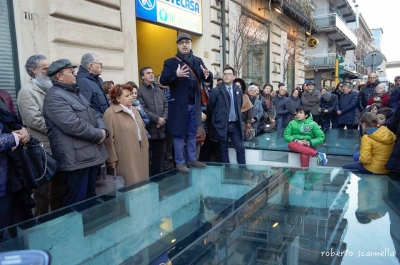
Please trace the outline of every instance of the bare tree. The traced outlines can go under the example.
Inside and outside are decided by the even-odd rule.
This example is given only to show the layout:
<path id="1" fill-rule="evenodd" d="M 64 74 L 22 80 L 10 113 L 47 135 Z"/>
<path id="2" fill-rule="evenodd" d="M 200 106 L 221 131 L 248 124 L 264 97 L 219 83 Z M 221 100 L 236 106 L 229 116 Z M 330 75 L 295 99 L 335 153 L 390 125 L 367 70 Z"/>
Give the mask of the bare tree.
<path id="1" fill-rule="evenodd" d="M 237 3 L 235 12 L 230 12 L 230 20 L 228 32 L 229 32 L 229 40 L 233 49 L 232 53 L 233 65 L 232 65 L 237 71 L 237 76 L 240 76 L 242 71 L 243 66 L 248 60 L 250 55 L 254 52 L 259 54 L 262 43 L 268 36 L 268 29 L 264 22 L 257 21 L 246 6 L 246 0 L 241 0 L 243 2 Z"/>
<path id="2" fill-rule="evenodd" d="M 304 43 L 301 39 L 296 36 L 292 38 L 288 38 L 284 41 L 281 44 L 283 48 L 283 54 L 281 55 L 283 59 L 283 64 L 281 67 L 281 71 L 283 71 L 283 83 L 285 83 L 287 78 L 288 71 L 296 66 L 296 64 L 303 64 L 304 62 L 304 52 L 305 48 Z"/>

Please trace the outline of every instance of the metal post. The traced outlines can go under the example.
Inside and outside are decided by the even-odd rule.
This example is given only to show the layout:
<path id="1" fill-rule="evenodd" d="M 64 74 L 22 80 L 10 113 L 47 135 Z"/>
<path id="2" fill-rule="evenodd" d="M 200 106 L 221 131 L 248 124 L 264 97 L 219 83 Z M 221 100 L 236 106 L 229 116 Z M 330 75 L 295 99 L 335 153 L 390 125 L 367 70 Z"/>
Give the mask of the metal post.
<path id="1" fill-rule="evenodd" d="M 336 87 L 339 82 L 339 60 L 336 56 L 335 61 L 335 86 L 336 84 Z"/>
<path id="2" fill-rule="evenodd" d="M 226 31 L 225 14 L 226 16 L 225 9 L 225 0 L 220 0 L 221 8 L 221 62 L 220 68 L 221 66 L 221 74 L 223 69 L 226 65 Z"/>

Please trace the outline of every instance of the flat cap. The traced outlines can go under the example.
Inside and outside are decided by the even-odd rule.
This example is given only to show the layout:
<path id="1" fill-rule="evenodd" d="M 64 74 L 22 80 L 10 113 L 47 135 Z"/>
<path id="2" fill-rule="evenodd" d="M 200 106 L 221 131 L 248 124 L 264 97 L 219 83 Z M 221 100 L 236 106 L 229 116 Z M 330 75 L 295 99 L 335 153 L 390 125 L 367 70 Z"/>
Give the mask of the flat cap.
<path id="1" fill-rule="evenodd" d="M 314 81 L 310 80 L 311 81 L 307 81 L 306 84 L 309 85 L 315 85 Z"/>
<path id="2" fill-rule="evenodd" d="M 180 40 L 185 39 L 192 40 L 190 35 L 186 33 L 182 33 L 178 35 L 176 42 L 177 44 Z"/>
<path id="3" fill-rule="evenodd" d="M 67 59 L 59 59 L 59 60 L 52 62 L 48 68 L 46 72 L 46 75 L 49 76 L 49 77 L 54 75 L 61 71 L 62 69 L 69 68 L 76 68 L 77 66 L 71 64 L 71 62 Z"/>

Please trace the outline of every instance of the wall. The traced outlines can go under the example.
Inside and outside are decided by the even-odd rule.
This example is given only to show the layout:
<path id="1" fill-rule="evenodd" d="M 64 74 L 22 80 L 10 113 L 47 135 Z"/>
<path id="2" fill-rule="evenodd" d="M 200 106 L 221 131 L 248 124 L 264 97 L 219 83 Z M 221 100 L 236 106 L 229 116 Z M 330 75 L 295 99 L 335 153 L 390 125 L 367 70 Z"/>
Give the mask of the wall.
<path id="1" fill-rule="evenodd" d="M 78 0 L 63 1 L 59 0 L 14 0 L 15 17 L 21 77 L 21 82 L 25 83 L 28 78 L 23 67 L 28 57 L 38 53 L 45 55 L 51 61 L 63 58 L 67 58 L 74 64 L 80 65 L 81 56 L 88 52 L 96 53 L 100 58 L 104 66 L 102 78 L 106 80 L 114 80 L 114 82 L 123 82 L 127 80 L 137 80 L 137 53 L 135 7 L 134 1 L 105 0 L 90 1 Z M 32 20 L 24 18 L 26 13 L 31 14 Z"/>

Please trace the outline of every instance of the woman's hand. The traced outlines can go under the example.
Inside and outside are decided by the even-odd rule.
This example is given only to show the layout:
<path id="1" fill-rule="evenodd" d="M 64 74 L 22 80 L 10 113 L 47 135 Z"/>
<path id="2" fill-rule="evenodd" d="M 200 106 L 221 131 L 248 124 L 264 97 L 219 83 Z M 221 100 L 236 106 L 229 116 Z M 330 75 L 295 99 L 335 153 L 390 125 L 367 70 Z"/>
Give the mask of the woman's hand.
<path id="1" fill-rule="evenodd" d="M 116 167 L 117 161 L 109 163 L 107 163 L 108 166 L 114 169 Z"/>
<path id="2" fill-rule="evenodd" d="M 18 137 L 20 141 L 20 144 L 25 144 L 29 142 L 30 140 L 30 136 L 28 130 L 26 128 L 22 128 L 22 129 L 14 131 L 14 133 L 18 134 Z"/>

